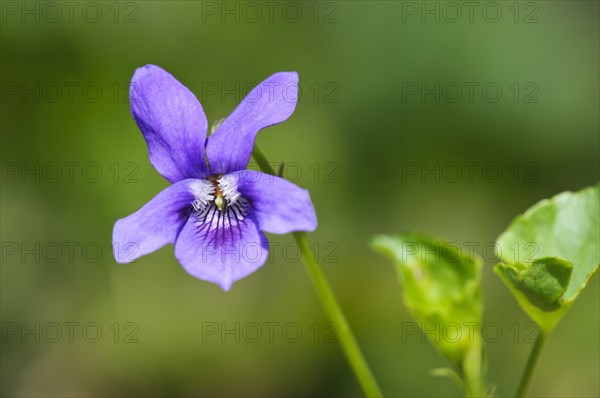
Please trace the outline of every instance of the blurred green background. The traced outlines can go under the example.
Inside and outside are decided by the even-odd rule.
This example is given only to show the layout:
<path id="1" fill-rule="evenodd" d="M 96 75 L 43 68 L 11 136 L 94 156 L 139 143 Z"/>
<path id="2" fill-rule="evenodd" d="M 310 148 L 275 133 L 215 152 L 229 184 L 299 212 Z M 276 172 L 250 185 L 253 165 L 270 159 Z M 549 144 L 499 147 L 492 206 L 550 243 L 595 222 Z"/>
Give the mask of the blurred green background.
<path id="1" fill-rule="evenodd" d="M 302 92 L 295 113 L 287 122 L 261 132 L 257 141 L 272 161 L 288 163 L 288 178 L 311 190 L 320 228 L 309 237 L 386 396 L 458 396 L 450 380 L 430 377 L 427 370 L 445 364 L 421 335 L 405 335 L 409 317 L 391 264 L 366 246 L 372 234 L 414 230 L 436 234 L 461 245 L 470 244 L 486 259 L 483 286 L 488 337 L 489 379 L 502 397 L 514 393 L 532 343 L 530 322 L 494 273 L 491 243 L 516 215 L 544 197 L 594 184 L 599 178 L 599 2 L 589 1 L 477 2 L 472 14 L 462 2 L 345 1 L 341 2 L 203 2 L 182 1 L 84 2 L 2 2 L 1 45 L 2 95 L 1 128 L 2 185 L 1 196 L 1 313 L 2 321 L 1 392 L 3 396 L 140 397 L 191 396 L 360 396 L 359 388 L 337 344 L 289 236 L 270 236 L 273 256 L 261 270 L 235 284 L 230 292 L 189 276 L 175 260 L 171 245 L 128 265 L 114 263 L 110 249 L 113 222 L 133 212 L 169 184 L 149 165 L 145 143 L 131 116 L 127 99 L 128 83 L 136 67 L 151 63 L 164 67 L 199 97 L 210 122 L 230 113 L 251 86 L 277 71 L 298 70 Z M 599 281 L 597 276 L 550 338 L 532 387 L 531 396 L 599 396 Z"/>

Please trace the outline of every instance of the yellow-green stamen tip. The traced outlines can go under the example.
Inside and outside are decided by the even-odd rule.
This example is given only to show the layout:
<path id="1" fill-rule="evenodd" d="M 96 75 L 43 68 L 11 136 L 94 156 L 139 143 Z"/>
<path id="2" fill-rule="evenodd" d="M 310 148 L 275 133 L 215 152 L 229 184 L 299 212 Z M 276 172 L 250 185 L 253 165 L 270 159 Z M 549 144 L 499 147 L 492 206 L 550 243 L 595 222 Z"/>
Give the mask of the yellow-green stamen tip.
<path id="1" fill-rule="evenodd" d="M 225 202 L 222 196 L 218 194 L 214 201 L 216 205 L 220 212 L 222 210 L 225 203 Z"/>

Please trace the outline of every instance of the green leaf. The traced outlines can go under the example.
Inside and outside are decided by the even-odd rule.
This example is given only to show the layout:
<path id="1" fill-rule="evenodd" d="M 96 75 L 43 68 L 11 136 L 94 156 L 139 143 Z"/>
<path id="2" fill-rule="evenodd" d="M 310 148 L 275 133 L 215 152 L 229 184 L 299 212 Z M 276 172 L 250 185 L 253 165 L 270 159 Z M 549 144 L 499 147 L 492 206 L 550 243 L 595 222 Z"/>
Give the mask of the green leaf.
<path id="1" fill-rule="evenodd" d="M 566 303 L 562 297 L 567 288 L 573 268 L 572 264 L 565 260 L 553 257 L 534 260 L 531 264 L 513 263 L 509 264 L 499 263 L 494 269 L 510 290 L 526 313 L 545 330 L 551 330 L 570 306 L 572 301 Z"/>
<path id="2" fill-rule="evenodd" d="M 600 184 L 575 193 L 569 192 L 562 193 L 550 199 L 543 200 L 516 218 L 497 240 L 496 252 L 499 258 L 505 262 L 495 266 L 495 271 L 509 288 L 525 312 L 545 330 L 550 331 L 562 317 L 597 270 L 600 262 Z"/>
<path id="3" fill-rule="evenodd" d="M 382 235 L 376 236 L 371 243 L 374 250 L 392 259 L 403 288 L 404 302 L 429 339 L 447 358 L 464 381 L 468 395 L 477 396 L 484 390 L 481 330 L 482 304 L 480 285 L 482 263 L 479 257 L 467 257 L 458 246 L 428 235 L 412 233 L 407 233 L 394 236 Z"/>

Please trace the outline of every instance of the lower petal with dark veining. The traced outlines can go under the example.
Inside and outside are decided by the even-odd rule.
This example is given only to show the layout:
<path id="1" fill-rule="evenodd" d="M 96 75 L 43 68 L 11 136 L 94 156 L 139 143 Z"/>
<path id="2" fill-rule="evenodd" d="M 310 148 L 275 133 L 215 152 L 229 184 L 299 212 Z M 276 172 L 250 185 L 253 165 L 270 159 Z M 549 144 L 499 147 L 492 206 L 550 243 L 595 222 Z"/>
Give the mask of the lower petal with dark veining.
<path id="1" fill-rule="evenodd" d="M 175 246 L 175 255 L 186 271 L 197 278 L 218 284 L 225 290 L 229 290 L 233 282 L 246 276 L 260 268 L 265 262 L 268 256 L 268 241 L 264 235 L 259 229 L 249 203 L 244 198 L 240 198 L 234 203 L 230 203 L 221 209 L 213 202 L 196 210 L 190 217 L 178 236 Z"/>

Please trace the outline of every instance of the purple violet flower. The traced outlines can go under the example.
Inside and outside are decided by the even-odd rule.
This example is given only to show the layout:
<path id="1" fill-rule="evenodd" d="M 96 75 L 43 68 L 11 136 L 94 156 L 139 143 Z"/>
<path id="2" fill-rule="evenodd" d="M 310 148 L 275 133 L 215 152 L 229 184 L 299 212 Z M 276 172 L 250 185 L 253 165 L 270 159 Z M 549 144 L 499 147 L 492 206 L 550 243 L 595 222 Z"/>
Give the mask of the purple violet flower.
<path id="1" fill-rule="evenodd" d="M 136 212 L 116 222 L 113 233 L 113 245 L 117 262 L 128 263 L 167 244 L 174 244 L 176 257 L 187 272 L 195 277 L 218 284 L 225 290 L 229 290 L 233 282 L 250 274 L 263 265 L 268 255 L 268 242 L 262 231 L 279 234 L 295 231 L 314 231 L 317 225 L 316 214 L 307 190 L 279 177 L 245 169 L 250 159 L 256 135 L 263 128 L 285 121 L 295 110 L 299 76 L 294 72 L 282 72 L 274 74 L 253 89 L 231 114 L 218 127 L 207 139 L 207 119 L 197 98 L 170 74 L 157 66 L 148 65 L 136 70 L 132 80 L 130 96 L 132 114 L 147 143 L 151 165 L 172 184 L 162 191 Z"/>

